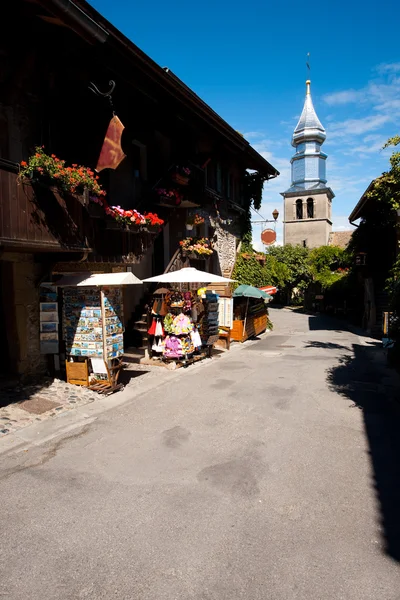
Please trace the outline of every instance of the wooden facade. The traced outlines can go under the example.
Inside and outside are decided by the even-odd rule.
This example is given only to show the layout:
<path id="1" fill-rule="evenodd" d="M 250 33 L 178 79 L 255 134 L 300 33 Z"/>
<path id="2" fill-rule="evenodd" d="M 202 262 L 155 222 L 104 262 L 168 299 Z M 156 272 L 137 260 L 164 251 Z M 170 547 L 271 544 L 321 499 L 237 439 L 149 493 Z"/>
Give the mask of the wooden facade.
<path id="1" fill-rule="evenodd" d="M 3 363 L 20 372 L 29 364 L 35 371 L 44 366 L 41 360 L 28 360 L 37 350 L 37 330 L 19 328 L 20 321 L 26 319 L 31 325 L 38 317 L 37 296 L 39 282 L 50 275 L 56 264 L 58 272 L 88 269 L 108 270 L 130 266 L 141 279 L 163 270 L 174 255 L 185 232 L 185 206 L 200 206 L 206 210 L 216 205 L 228 214 L 230 202 L 240 209 L 232 216 L 239 222 L 241 217 L 242 181 L 246 168 L 257 170 L 267 179 L 279 173 L 251 147 L 246 140 L 225 122 L 168 69 L 162 69 L 124 36 L 84 0 L 15 0 L 7 6 L 0 45 L 4 68 L 0 81 L 0 279 L 8 285 L 7 295 L 0 299 L 0 347 L 4 349 L 16 338 L 18 343 Z M 158 237 L 146 232 L 133 233 L 119 227 L 104 212 L 94 215 L 86 198 L 60 193 L 55 189 L 17 180 L 20 161 L 27 161 L 36 146 L 43 145 L 48 154 L 53 153 L 69 163 L 95 168 L 113 109 L 125 126 L 121 142 L 126 157 L 116 170 L 106 169 L 100 173 L 100 183 L 106 191 L 108 205 L 157 213 L 167 223 Z M 189 201 L 180 207 L 160 205 L 155 189 L 170 184 L 170 171 L 177 165 L 190 165 L 192 172 L 191 183 L 186 191 Z M 111 105 L 107 98 L 93 94 L 92 82 L 103 92 L 108 90 L 110 79 L 116 83 Z M 211 270 L 218 273 L 216 261 L 208 263 Z"/>

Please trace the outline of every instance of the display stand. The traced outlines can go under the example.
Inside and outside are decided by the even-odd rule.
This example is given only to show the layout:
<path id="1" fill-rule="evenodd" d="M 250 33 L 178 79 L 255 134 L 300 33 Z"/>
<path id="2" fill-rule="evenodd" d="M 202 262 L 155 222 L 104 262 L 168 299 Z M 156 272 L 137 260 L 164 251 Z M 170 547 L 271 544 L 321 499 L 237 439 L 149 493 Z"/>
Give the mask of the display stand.
<path id="1" fill-rule="evenodd" d="M 122 291 L 121 287 L 107 287 L 65 287 L 63 291 L 63 337 L 65 342 L 67 359 L 66 365 L 68 382 L 86 386 L 86 383 L 78 383 L 78 380 L 85 381 L 81 366 L 85 364 L 88 372 L 88 359 L 93 359 L 92 366 L 95 382 L 98 387 L 97 391 L 106 388 L 114 390 L 120 387 L 115 378 L 122 368 L 122 364 L 118 357 L 123 356 L 123 324 Z"/>

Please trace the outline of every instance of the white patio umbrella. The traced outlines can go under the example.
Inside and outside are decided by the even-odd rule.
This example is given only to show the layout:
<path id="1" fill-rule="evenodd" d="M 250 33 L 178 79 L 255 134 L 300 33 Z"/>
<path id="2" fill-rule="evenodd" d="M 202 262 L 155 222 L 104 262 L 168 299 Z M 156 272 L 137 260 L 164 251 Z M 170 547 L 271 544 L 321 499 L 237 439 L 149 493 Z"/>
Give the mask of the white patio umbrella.
<path id="1" fill-rule="evenodd" d="M 203 271 L 197 269 L 193 267 L 186 267 L 179 270 L 161 274 L 150 278 L 144 279 L 143 282 L 184 283 L 218 283 L 222 282 L 225 283 L 234 282 L 235 280 L 227 278 Z"/>

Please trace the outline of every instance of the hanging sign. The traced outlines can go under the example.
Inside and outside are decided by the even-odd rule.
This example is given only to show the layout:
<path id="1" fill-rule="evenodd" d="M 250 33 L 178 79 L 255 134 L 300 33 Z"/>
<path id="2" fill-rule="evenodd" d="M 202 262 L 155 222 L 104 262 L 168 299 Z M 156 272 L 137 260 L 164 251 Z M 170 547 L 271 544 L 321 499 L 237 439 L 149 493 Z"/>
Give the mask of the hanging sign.
<path id="1" fill-rule="evenodd" d="M 268 246 L 273 244 L 276 240 L 276 231 L 272 229 L 266 229 L 262 231 L 261 236 L 261 240 L 264 245 Z"/>

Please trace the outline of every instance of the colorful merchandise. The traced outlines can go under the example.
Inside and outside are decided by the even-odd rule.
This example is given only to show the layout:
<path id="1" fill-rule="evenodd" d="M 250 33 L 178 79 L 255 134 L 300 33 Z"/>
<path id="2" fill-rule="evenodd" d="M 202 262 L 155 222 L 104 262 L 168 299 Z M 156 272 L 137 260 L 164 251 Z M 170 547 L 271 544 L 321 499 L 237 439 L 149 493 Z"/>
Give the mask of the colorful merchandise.
<path id="1" fill-rule="evenodd" d="M 67 288 L 63 289 L 63 335 L 65 342 L 67 355 L 102 358 L 108 360 L 122 355 L 124 351 L 123 340 L 123 329 L 122 292 L 121 288 L 113 287 L 100 289 L 96 287 Z"/>

